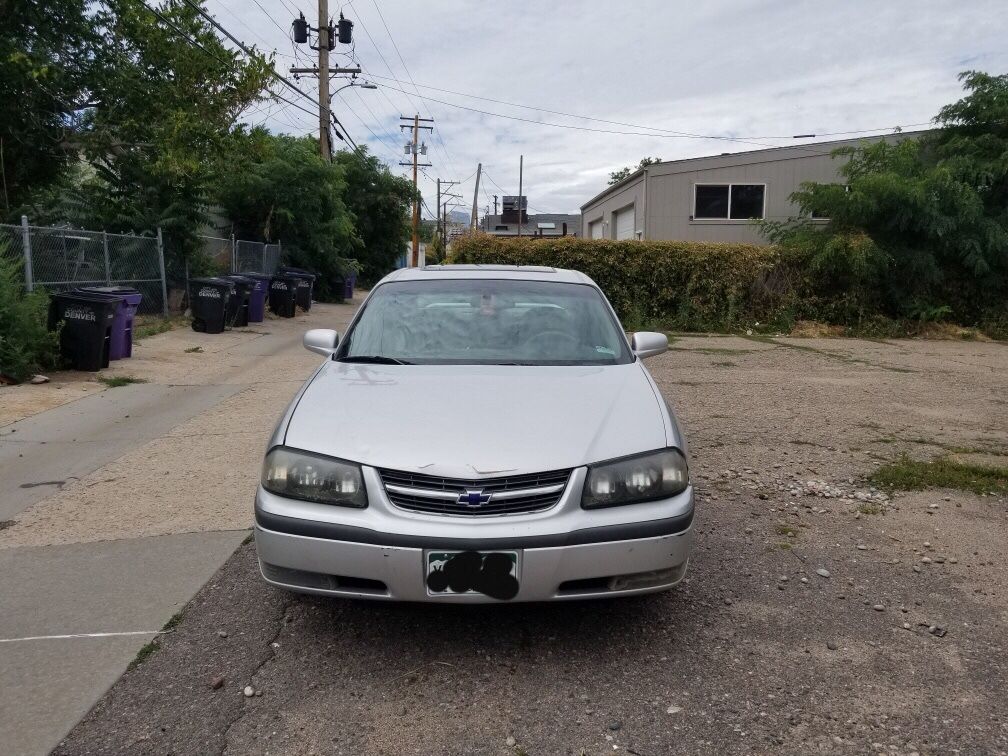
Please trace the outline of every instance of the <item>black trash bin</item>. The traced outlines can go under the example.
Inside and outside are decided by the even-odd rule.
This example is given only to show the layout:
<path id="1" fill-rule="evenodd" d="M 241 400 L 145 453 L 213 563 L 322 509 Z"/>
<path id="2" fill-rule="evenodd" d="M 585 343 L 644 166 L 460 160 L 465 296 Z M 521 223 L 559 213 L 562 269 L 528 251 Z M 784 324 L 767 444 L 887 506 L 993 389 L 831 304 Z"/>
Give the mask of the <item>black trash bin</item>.
<path id="1" fill-rule="evenodd" d="M 192 315 L 192 327 L 194 331 L 210 333 L 222 333 L 227 323 L 226 319 L 229 301 L 234 293 L 234 282 L 223 278 L 211 277 L 190 279 L 189 286 L 190 304 Z"/>
<path id="2" fill-rule="evenodd" d="M 250 295 L 257 285 L 257 281 L 244 275 L 232 274 L 221 277 L 234 283 L 234 295 L 228 300 L 227 315 L 227 323 L 233 327 L 247 327 L 249 322 Z"/>
<path id="3" fill-rule="evenodd" d="M 278 274 L 294 276 L 298 279 L 296 295 L 296 305 L 307 311 L 311 309 L 313 290 L 313 286 L 316 279 L 315 275 L 306 270 L 292 267 L 282 266 L 277 270 Z"/>
<path id="4" fill-rule="evenodd" d="M 96 371 L 108 366 L 112 324 L 122 301 L 121 297 L 92 292 L 75 291 L 51 295 L 48 322 L 49 330 L 55 330 L 61 323 L 60 340 L 61 355 L 69 361 L 73 369 L 85 371 Z"/>
<path id="5" fill-rule="evenodd" d="M 300 279 L 292 275 L 278 274 L 272 277 L 269 292 L 269 306 L 271 311 L 280 317 L 291 318 L 296 315 L 296 301 L 298 286 Z"/>

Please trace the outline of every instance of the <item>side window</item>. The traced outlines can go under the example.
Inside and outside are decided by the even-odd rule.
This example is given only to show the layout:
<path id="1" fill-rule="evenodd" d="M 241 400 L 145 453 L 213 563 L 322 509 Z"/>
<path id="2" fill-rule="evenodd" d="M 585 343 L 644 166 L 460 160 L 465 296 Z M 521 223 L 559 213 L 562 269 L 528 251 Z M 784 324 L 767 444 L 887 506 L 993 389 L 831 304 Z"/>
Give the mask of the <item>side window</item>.
<path id="1" fill-rule="evenodd" d="M 730 185 L 695 185 L 695 198 L 694 217 L 698 219 L 728 219 L 729 205 L 729 195 Z"/>
<path id="2" fill-rule="evenodd" d="M 730 218 L 743 220 L 754 218 L 762 218 L 764 214 L 764 204 L 765 186 L 761 184 L 736 184 L 731 186 Z"/>
<path id="3" fill-rule="evenodd" d="M 721 219 L 744 220 L 764 217 L 765 184 L 696 184 L 694 202 L 694 219 Z"/>

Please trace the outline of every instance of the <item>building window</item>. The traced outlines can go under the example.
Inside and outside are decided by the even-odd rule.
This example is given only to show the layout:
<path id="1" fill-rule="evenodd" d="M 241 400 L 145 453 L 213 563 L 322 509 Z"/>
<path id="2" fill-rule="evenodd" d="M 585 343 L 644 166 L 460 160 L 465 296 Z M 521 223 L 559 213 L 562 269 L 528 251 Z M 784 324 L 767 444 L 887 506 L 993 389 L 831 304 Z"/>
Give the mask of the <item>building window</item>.
<path id="1" fill-rule="evenodd" d="M 724 219 L 745 220 L 764 217 L 765 191 L 765 184 L 696 184 L 695 188 L 694 219 Z"/>
<path id="2" fill-rule="evenodd" d="M 506 231 L 510 228 L 506 225 L 496 225 L 495 227 L 495 231 Z"/>
<path id="3" fill-rule="evenodd" d="M 722 218 L 727 219 L 729 215 L 729 201 L 730 185 L 695 185 L 695 199 L 694 218 Z"/>

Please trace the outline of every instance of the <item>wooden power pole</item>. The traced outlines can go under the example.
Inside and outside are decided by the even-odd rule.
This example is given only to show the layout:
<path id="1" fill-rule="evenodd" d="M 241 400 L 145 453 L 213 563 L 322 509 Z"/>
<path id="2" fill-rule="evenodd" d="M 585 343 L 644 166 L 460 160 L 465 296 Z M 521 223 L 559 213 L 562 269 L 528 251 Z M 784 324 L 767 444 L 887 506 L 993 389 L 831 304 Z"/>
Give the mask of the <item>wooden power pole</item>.
<path id="1" fill-rule="evenodd" d="M 480 185 L 482 164 L 479 162 L 476 174 L 476 178 L 471 215 L 471 228 L 474 229 L 477 227 L 477 215 L 478 211 L 477 204 Z"/>
<path id="2" fill-rule="evenodd" d="M 433 118 L 421 118 L 417 113 L 412 119 L 401 115 L 400 120 L 408 122 L 400 124 L 401 129 L 410 127 L 409 121 L 412 121 L 412 141 L 406 145 L 408 149 L 412 154 L 412 163 L 399 163 L 406 166 L 412 165 L 413 175 L 413 185 L 416 193 L 413 204 L 412 231 L 412 244 L 411 259 L 409 267 L 417 267 L 419 260 L 419 232 L 420 210 L 420 196 L 418 190 L 418 169 L 421 165 L 425 167 L 430 166 L 430 163 L 418 164 L 418 155 L 426 153 L 426 146 L 419 145 L 419 131 L 424 128 L 433 132 L 433 126 L 421 125 L 421 122 L 433 122 Z"/>
<path id="3" fill-rule="evenodd" d="M 329 63 L 330 35 L 329 31 L 328 0 L 318 0 L 318 49 L 319 123 L 320 133 L 319 137 L 320 153 L 323 160 L 330 161 L 332 155 L 330 138 Z"/>

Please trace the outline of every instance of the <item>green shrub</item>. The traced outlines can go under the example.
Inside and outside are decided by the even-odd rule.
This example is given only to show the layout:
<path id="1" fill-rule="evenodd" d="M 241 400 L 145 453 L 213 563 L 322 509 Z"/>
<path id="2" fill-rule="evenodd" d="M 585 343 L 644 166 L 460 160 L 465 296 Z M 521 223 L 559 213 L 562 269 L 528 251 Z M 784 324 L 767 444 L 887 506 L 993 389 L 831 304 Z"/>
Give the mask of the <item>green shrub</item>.
<path id="1" fill-rule="evenodd" d="M 595 240 L 576 237 L 556 239 L 515 239 L 472 233 L 455 240 L 450 257 L 451 263 L 541 265 L 581 270 L 599 284 L 627 328 L 660 327 L 673 330 L 715 331 L 734 330 L 760 323 L 760 328 L 789 328 L 796 317 L 808 317 L 801 305 L 809 287 L 809 277 L 804 274 L 802 261 L 791 253 L 783 254 L 778 248 L 758 245 L 693 242 L 658 242 Z"/>
<path id="2" fill-rule="evenodd" d="M 29 294 L 25 294 L 21 263 L 0 247 L 0 374 L 19 383 L 39 371 L 59 366 L 59 351 L 57 334 L 48 332 L 47 325 L 49 298 L 45 291 L 38 290 Z"/>
<path id="3" fill-rule="evenodd" d="M 798 320 L 845 326 L 845 334 L 869 337 L 913 336 L 925 323 L 946 318 L 966 327 L 976 327 L 996 339 L 1008 335 L 1008 311 L 1002 303 L 989 306 L 980 318 L 956 317 L 962 309 L 922 300 L 916 308 L 897 308 L 878 281 L 879 259 L 867 239 L 853 235 L 830 244 L 774 245 L 733 244 L 681 241 L 619 241 L 570 237 L 548 239 L 496 237 L 476 231 L 453 242 L 449 263 L 539 265 L 581 270 L 599 284 L 628 330 L 734 331 L 744 329 L 759 332 L 789 331 Z"/>

